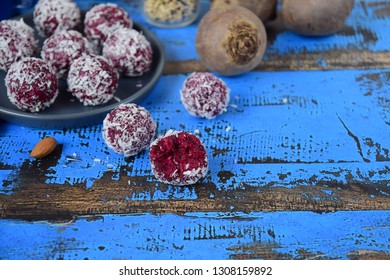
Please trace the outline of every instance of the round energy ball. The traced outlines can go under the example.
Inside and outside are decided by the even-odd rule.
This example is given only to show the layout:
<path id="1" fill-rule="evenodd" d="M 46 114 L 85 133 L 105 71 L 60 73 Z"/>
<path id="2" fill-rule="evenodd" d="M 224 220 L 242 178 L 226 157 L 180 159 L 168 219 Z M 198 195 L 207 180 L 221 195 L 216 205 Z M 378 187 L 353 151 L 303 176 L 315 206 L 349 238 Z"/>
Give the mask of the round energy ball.
<path id="1" fill-rule="evenodd" d="M 1 23 L 7 25 L 18 32 L 21 36 L 25 38 L 30 46 L 33 50 L 33 54 L 37 53 L 37 52 L 39 48 L 39 43 L 36 37 L 35 38 L 35 33 L 34 28 L 24 22 L 23 18 L 18 19 L 20 20 L 5 20 L 1 21 Z"/>
<path id="2" fill-rule="evenodd" d="M 139 32 L 133 29 L 123 28 L 119 28 L 109 35 L 103 45 L 102 54 L 111 61 L 111 62 L 121 75 L 133 77 L 136 76 L 140 76 L 150 69 L 152 62 L 152 56 L 153 54 L 150 42 Z"/>
<path id="3" fill-rule="evenodd" d="M 225 112 L 230 99 L 230 90 L 222 80 L 210 73 L 195 72 L 186 79 L 181 90 L 181 101 L 189 113 L 193 116 L 210 119 L 214 118 L 219 114 Z"/>
<path id="4" fill-rule="evenodd" d="M 132 28 L 133 23 L 128 14 L 125 10 L 115 4 L 109 3 L 105 4 L 100 4 L 93 7 L 86 13 L 84 23 L 84 32 L 87 38 L 92 41 L 95 45 L 100 46 L 106 39 L 108 35 L 119 27 Z"/>
<path id="5" fill-rule="evenodd" d="M 88 54 L 93 52 L 92 47 L 86 38 L 82 36 L 82 34 L 77 31 L 73 30 L 66 30 L 55 33 L 51 36 L 45 40 L 42 49 L 41 53 L 41 57 L 54 69 L 59 78 L 65 78 L 73 61 L 78 58 L 84 54 Z"/>
<path id="6" fill-rule="evenodd" d="M 74 2 L 70 0 L 63 1 L 61 0 L 39 0 L 34 9 L 33 16 L 33 20 L 36 28 L 41 36 L 46 37 L 50 36 L 56 32 L 63 30 L 69 30 L 77 28 L 81 23 L 81 15 L 80 10 Z"/>
<path id="7" fill-rule="evenodd" d="M 94 106 L 104 104 L 113 98 L 117 88 L 119 78 L 118 74 L 108 61 L 102 56 L 85 54 L 73 61 L 70 67 L 67 79 L 68 89 L 76 98 L 86 106 Z"/>
<path id="8" fill-rule="evenodd" d="M 152 172 L 158 180 L 164 183 L 175 185 L 186 185 L 195 184 L 199 180 L 205 176 L 208 170 L 208 159 L 205 147 L 197 136 L 187 132 L 169 130 L 166 135 L 154 141 L 151 145 L 149 154 L 151 163 Z"/>
<path id="9" fill-rule="evenodd" d="M 38 112 L 50 106 L 56 98 L 58 94 L 58 84 L 56 76 L 54 72 L 46 62 L 38 58 L 29 57 L 23 59 L 20 61 L 12 64 L 6 76 L 5 81 L 9 100 L 20 109 L 23 110 L 33 112 Z"/>
<path id="10" fill-rule="evenodd" d="M 136 155 L 137 154 L 149 146 L 153 139 L 155 134 L 156 126 L 149 112 L 144 108 L 138 105 L 130 103 L 132 104 L 121 104 L 111 111 L 105 118 L 103 122 L 103 137 L 107 145 L 116 152 L 123 155 L 128 156 Z"/>
<path id="11" fill-rule="evenodd" d="M 38 42 L 35 37 L 33 28 L 24 23 L 23 19 L 19 20 L 4 20 L 0 22 L 0 69 L 7 71 L 11 65 L 13 63 L 20 60 L 25 57 L 29 57 L 34 55 L 38 49 Z"/>

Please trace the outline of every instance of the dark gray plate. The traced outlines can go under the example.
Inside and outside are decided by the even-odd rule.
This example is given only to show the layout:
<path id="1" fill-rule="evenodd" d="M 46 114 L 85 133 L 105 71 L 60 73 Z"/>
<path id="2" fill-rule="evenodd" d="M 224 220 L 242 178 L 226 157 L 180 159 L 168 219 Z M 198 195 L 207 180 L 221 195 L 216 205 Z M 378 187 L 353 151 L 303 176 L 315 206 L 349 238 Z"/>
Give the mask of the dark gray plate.
<path id="1" fill-rule="evenodd" d="M 141 31 L 151 44 L 153 51 L 153 62 L 150 71 L 139 77 L 121 77 L 118 88 L 114 98 L 109 103 L 98 106 L 85 106 L 72 96 L 67 90 L 67 85 L 65 80 L 59 80 L 59 89 L 60 93 L 54 103 L 48 108 L 38 113 L 32 113 L 19 110 L 16 106 L 11 103 L 8 98 L 4 81 L 6 73 L 0 69 L 0 118 L 10 122 L 16 123 L 21 125 L 46 129 L 60 129 L 72 127 L 81 127 L 101 123 L 106 114 L 121 103 L 136 103 L 143 99 L 150 91 L 156 83 L 161 75 L 165 61 L 162 45 L 152 33 L 138 24 L 134 23 L 134 29 Z M 23 16 L 25 22 L 31 26 L 34 26 L 33 21 L 33 16 L 31 14 Z M 40 42 L 42 45 L 42 37 Z"/>

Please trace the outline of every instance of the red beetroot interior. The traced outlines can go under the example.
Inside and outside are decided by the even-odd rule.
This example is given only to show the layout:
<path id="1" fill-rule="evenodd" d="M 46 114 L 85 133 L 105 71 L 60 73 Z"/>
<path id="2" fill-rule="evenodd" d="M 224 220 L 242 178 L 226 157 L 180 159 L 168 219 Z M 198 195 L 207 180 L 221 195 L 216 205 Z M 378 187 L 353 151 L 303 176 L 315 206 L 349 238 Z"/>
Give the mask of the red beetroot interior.
<path id="1" fill-rule="evenodd" d="M 184 171 L 196 169 L 205 165 L 206 152 L 205 149 L 198 138 L 190 133 L 181 132 L 179 133 L 165 137 L 159 140 L 157 144 L 152 146 L 150 152 L 150 156 L 153 160 L 156 169 L 162 176 L 165 180 L 169 180 L 173 177 L 172 174 L 177 174 L 182 180 Z"/>

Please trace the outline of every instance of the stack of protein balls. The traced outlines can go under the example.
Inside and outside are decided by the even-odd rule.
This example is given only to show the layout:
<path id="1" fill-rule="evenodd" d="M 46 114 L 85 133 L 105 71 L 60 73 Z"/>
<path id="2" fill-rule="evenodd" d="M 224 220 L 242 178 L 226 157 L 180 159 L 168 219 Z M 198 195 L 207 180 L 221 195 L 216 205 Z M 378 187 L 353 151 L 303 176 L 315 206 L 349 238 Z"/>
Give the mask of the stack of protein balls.
<path id="1" fill-rule="evenodd" d="M 132 28 L 133 24 L 131 19 L 127 12 L 119 6 L 110 3 L 97 5 L 86 12 L 83 26 L 81 12 L 77 5 L 71 0 L 39 0 L 34 9 L 33 16 L 34 26 L 43 41 L 41 50 L 33 28 L 22 20 L 4 20 L 0 22 L 0 68 L 7 72 L 5 82 L 9 99 L 16 107 L 24 111 L 36 113 L 41 111 L 53 104 L 59 93 L 58 86 L 58 80 L 63 79 L 67 81 L 68 90 L 75 98 L 86 106 L 93 106 L 105 104 L 114 97 L 120 76 L 141 76 L 150 69 L 152 61 L 152 49 L 150 44 L 142 34 Z"/>

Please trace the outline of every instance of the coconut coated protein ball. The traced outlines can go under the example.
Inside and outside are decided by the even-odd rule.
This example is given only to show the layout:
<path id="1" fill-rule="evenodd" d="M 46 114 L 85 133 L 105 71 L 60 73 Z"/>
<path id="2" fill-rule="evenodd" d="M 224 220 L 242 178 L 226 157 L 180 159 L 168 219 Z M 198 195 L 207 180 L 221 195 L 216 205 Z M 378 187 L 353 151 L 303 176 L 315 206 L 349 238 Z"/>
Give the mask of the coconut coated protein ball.
<path id="1" fill-rule="evenodd" d="M 187 185 L 194 184 L 205 176 L 208 170 L 208 159 L 205 147 L 197 136 L 187 132 L 169 130 L 166 135 L 154 141 L 151 145 L 149 154 L 151 163 L 152 172 L 158 180 L 164 183 L 175 185 Z"/>
<path id="2" fill-rule="evenodd" d="M 5 81 L 9 100 L 21 110 L 29 111 L 34 113 L 42 110 L 50 106 L 54 101 L 58 94 L 58 84 L 56 76 L 54 72 L 46 62 L 38 58 L 29 57 L 23 59 L 20 61 L 12 64 L 6 76 Z"/>
<path id="3" fill-rule="evenodd" d="M 42 58 L 49 63 L 50 66 L 54 69 L 57 74 L 58 78 L 65 78 L 73 61 L 78 58 L 84 54 L 88 54 L 93 52 L 92 47 L 86 38 L 82 36 L 82 34 L 77 31 L 73 30 L 66 30 L 55 33 L 51 36 L 45 40 L 42 48 L 41 55 Z"/>
<path id="4" fill-rule="evenodd" d="M 35 37 L 33 28 L 24 23 L 23 19 L 18 20 L 4 20 L 0 22 L 0 69 L 7 71 L 11 65 L 13 63 L 22 59 L 23 58 L 33 56 L 37 52 L 38 48 L 38 42 Z"/>
<path id="5" fill-rule="evenodd" d="M 133 23 L 128 14 L 125 10 L 115 4 L 109 3 L 105 4 L 100 4 L 93 7 L 86 13 L 84 23 L 84 31 L 88 39 L 92 41 L 95 45 L 100 46 L 106 39 L 109 34 L 120 27 L 132 28 Z"/>
<path id="6" fill-rule="evenodd" d="M 118 86 L 118 74 L 108 61 L 102 56 L 85 54 L 73 61 L 70 67 L 67 79 L 68 85 L 68 90 L 81 102 L 86 106 L 94 106 L 104 104 L 111 100 L 113 98 Z"/>
<path id="7" fill-rule="evenodd" d="M 144 108 L 138 105 L 130 103 L 132 104 L 121 104 L 111 111 L 105 118 L 103 122 L 103 137 L 107 145 L 117 153 L 122 154 L 125 156 L 129 156 L 136 155 L 144 149 L 149 147 L 155 135 L 156 126 L 149 112 Z"/>
<path id="8" fill-rule="evenodd" d="M 111 61 L 111 62 L 121 75 L 133 77 L 136 76 L 140 76 L 149 70 L 152 63 L 152 49 L 151 45 L 144 35 L 133 29 L 123 28 L 119 28 L 109 35 L 103 45 L 102 54 Z"/>
<path id="9" fill-rule="evenodd" d="M 69 30 L 77 28 L 81 23 L 81 15 L 80 10 L 74 2 L 70 0 L 39 0 L 34 9 L 33 16 L 34 23 L 36 28 L 41 36 L 46 37 L 50 36 L 56 32 L 63 30 Z"/>
<path id="10" fill-rule="evenodd" d="M 210 73 L 205 73 L 195 72 L 186 79 L 181 90 L 181 101 L 189 113 L 194 116 L 204 118 L 211 119 L 224 112 L 225 112 L 230 98 L 230 90 L 222 80 Z"/>

